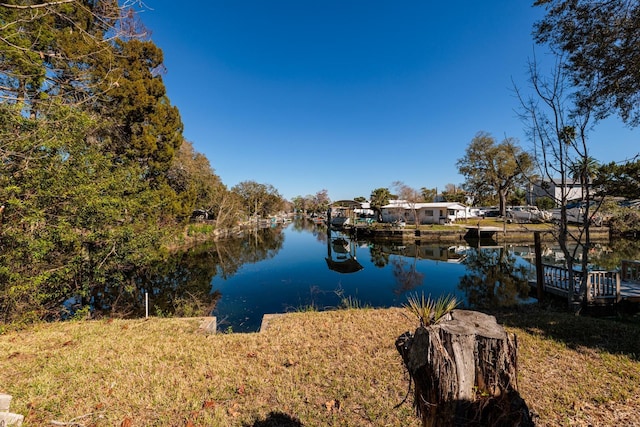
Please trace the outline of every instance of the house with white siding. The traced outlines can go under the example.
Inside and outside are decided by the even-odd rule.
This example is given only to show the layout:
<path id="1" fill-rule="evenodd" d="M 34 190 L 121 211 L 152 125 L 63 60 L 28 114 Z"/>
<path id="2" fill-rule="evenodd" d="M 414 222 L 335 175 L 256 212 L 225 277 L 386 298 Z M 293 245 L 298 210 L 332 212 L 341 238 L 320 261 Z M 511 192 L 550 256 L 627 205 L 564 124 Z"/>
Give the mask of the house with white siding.
<path id="1" fill-rule="evenodd" d="M 547 197 L 551 198 L 557 204 L 565 197 L 565 201 L 581 200 L 584 198 L 583 189 L 580 182 L 572 179 L 566 179 L 563 187 L 561 179 L 546 180 L 540 180 L 533 184 L 530 190 L 528 204 L 535 205 L 537 198 Z M 593 193 L 593 188 L 589 185 L 589 192 Z"/>
<path id="2" fill-rule="evenodd" d="M 459 203 L 448 202 L 426 203 L 414 203 L 403 200 L 391 200 L 389 204 L 381 207 L 382 222 L 389 223 L 403 221 L 407 223 L 415 224 L 414 215 L 416 216 L 419 224 L 445 224 L 454 222 L 460 219 L 465 219 L 470 217 L 469 208 Z"/>

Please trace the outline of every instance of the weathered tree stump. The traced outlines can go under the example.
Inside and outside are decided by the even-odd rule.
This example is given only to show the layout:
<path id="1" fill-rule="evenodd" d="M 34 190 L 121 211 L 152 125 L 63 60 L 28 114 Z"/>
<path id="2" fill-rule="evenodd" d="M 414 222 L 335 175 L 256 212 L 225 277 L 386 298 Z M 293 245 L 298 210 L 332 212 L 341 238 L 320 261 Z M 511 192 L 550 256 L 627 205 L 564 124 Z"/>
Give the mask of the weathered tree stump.
<path id="1" fill-rule="evenodd" d="M 396 347 L 400 353 L 414 383 L 414 404 L 424 426 L 434 427 L 447 426 L 490 426 L 494 427 L 535 426 L 526 404 L 517 391 L 517 342 L 515 334 L 507 334 L 494 317 L 479 312 L 463 310 L 453 310 L 436 324 L 417 328 L 413 335 L 408 331 L 396 340 Z"/>

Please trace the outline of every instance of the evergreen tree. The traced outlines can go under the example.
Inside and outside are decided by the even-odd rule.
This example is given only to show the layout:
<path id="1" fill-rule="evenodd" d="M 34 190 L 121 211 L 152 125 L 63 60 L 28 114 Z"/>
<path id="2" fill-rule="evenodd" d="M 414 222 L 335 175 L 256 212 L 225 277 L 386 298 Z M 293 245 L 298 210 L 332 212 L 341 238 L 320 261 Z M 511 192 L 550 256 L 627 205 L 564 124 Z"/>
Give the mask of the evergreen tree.
<path id="1" fill-rule="evenodd" d="M 117 40 L 114 45 L 115 66 L 111 63 L 97 62 L 93 78 L 101 82 L 103 89 L 95 103 L 95 109 L 111 123 L 105 130 L 106 134 L 103 138 L 107 141 L 106 148 L 122 161 L 132 161 L 137 163 L 143 168 L 146 178 L 157 184 L 163 182 L 165 174 L 170 167 L 173 157 L 183 141 L 182 133 L 183 127 L 177 107 L 171 106 L 159 71 L 162 67 L 163 55 L 161 50 L 151 42 L 134 39 L 126 41 Z"/>
<path id="2" fill-rule="evenodd" d="M 594 181 L 594 186 L 601 188 L 603 193 L 612 196 L 622 197 L 630 199 L 640 199 L 640 160 L 636 160 L 620 164 L 613 162 L 601 166 Z"/>
<path id="3" fill-rule="evenodd" d="M 19 108 L 0 104 L 0 115 L 3 126 L 0 137 L 4 144 L 3 172 L 0 176 L 0 200 L 4 201 L 0 238 L 0 278 L 3 288 L 0 292 L 0 311 L 5 320 L 40 318 L 54 318 L 59 315 L 63 302 L 74 296 L 88 300 L 93 293 L 103 291 L 106 282 L 124 284 L 128 273 L 161 255 L 159 250 L 163 230 L 156 226 L 157 216 L 147 207 L 154 194 L 144 181 L 138 180 L 140 169 L 134 165 L 115 167 L 111 157 L 94 146 L 86 143 L 86 136 L 94 127 L 94 120 L 73 108 L 49 106 L 47 120 L 23 117 Z"/>

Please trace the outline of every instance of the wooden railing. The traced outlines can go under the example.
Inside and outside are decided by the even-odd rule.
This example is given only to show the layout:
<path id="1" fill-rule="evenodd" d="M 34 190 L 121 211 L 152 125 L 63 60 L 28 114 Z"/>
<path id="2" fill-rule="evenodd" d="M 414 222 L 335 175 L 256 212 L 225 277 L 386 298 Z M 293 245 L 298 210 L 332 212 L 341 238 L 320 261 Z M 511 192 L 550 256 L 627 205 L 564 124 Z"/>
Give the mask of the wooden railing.
<path id="1" fill-rule="evenodd" d="M 620 272 L 616 271 L 592 271 L 588 273 L 588 287 L 587 298 L 612 298 L 619 299 L 620 295 L 620 287 L 621 281 Z"/>
<path id="2" fill-rule="evenodd" d="M 587 276 L 587 300 L 590 301 L 594 299 L 618 299 L 620 296 L 620 287 L 621 277 L 620 272 L 614 271 L 590 271 Z M 563 267 L 543 264 L 543 272 L 544 288 L 548 290 L 554 290 L 559 291 L 564 294 L 568 294 L 569 290 L 570 276 L 569 270 Z M 578 295 L 583 278 L 582 272 L 574 269 L 571 274 L 572 274 L 574 286 L 574 294 Z"/>
<path id="3" fill-rule="evenodd" d="M 621 265 L 621 272 L 622 280 L 632 282 L 640 283 L 640 261 L 636 260 L 635 261 L 629 260 L 622 260 Z"/>

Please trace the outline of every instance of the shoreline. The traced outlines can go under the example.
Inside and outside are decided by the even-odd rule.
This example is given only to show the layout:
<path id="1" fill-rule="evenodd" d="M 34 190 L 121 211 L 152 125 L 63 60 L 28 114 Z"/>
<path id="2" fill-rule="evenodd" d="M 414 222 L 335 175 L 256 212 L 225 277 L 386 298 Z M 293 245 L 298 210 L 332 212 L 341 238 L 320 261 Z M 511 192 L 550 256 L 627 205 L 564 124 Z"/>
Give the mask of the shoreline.
<path id="1" fill-rule="evenodd" d="M 540 232 L 541 242 L 557 242 L 554 232 L 558 229 L 550 224 L 505 224 L 501 222 L 483 220 L 478 223 L 442 225 L 423 225 L 417 230 L 410 226 L 402 228 L 398 227 L 391 227 L 386 224 L 382 226 L 350 227 L 338 228 L 332 226 L 332 230 L 340 231 L 353 236 L 366 238 L 374 240 L 381 240 L 423 243 L 440 243 L 447 244 L 464 242 L 474 244 L 478 243 L 478 238 L 469 236 L 467 226 L 476 228 L 479 223 L 481 227 L 493 228 L 497 229 L 492 238 L 480 239 L 481 243 L 487 242 L 496 244 L 509 243 L 534 242 L 534 232 Z M 230 229 L 219 229 L 215 228 L 205 231 L 188 232 L 188 226 L 183 230 L 180 236 L 166 245 L 169 252 L 175 252 L 192 248 L 201 244 L 240 237 L 255 230 L 255 226 L 243 224 Z M 611 239 L 609 227 L 591 227 L 590 232 L 590 237 L 593 242 L 608 243 Z M 206 227 L 208 223 L 195 223 Z M 578 229 L 576 226 L 569 229 Z"/>
<path id="2" fill-rule="evenodd" d="M 452 225 L 450 230 L 441 229 L 407 228 L 377 228 L 373 227 L 345 229 L 345 232 L 356 236 L 377 239 L 407 241 L 413 241 L 421 243 L 455 243 L 465 241 L 469 243 L 475 243 L 479 241 L 492 241 L 496 243 L 508 243 L 534 241 L 534 234 L 539 231 L 542 242 L 555 242 L 557 239 L 555 235 L 555 228 L 551 227 L 545 228 L 535 225 L 529 229 L 530 224 L 510 224 L 505 227 L 491 227 L 498 228 L 491 237 L 479 239 L 469 235 L 469 229 L 459 225 Z M 608 227 L 590 228 L 590 239 L 595 242 L 610 242 L 610 233 Z"/>

